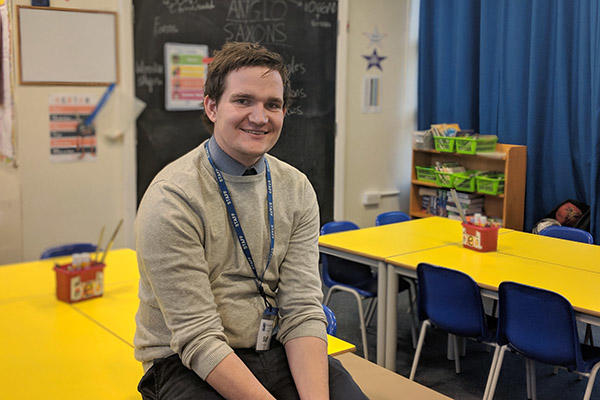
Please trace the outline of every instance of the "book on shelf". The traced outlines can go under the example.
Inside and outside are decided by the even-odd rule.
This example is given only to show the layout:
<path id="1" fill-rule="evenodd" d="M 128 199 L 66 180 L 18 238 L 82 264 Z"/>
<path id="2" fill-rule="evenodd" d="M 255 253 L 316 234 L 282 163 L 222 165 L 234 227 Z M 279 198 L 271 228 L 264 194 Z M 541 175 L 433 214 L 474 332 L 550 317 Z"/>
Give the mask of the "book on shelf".
<path id="1" fill-rule="evenodd" d="M 457 197 L 462 200 L 485 199 L 483 198 L 486 197 L 482 194 L 477 193 L 461 192 L 457 192 Z"/>
<path id="2" fill-rule="evenodd" d="M 431 215 L 442 216 L 446 216 L 447 214 L 446 206 L 448 197 L 448 190 L 440 189 L 434 189 L 435 195 L 423 195 L 421 198 L 421 209 Z"/>
<path id="3" fill-rule="evenodd" d="M 420 187 L 418 192 L 420 196 L 436 196 L 437 194 L 437 189 L 435 188 L 424 187 Z"/>
<path id="4" fill-rule="evenodd" d="M 479 207 L 475 207 L 463 208 L 464 213 L 467 215 L 472 215 L 476 213 L 482 213 L 483 211 L 483 207 L 481 206 L 477 206 Z M 447 204 L 445 209 L 449 212 L 453 212 L 458 214 L 459 212 L 457 207 Z"/>
<path id="5" fill-rule="evenodd" d="M 460 204 L 463 208 L 474 207 L 478 207 L 483 206 L 484 202 L 483 199 L 466 200 L 462 199 L 459 198 L 458 200 Z M 448 204 L 456 208 L 456 204 L 452 199 L 448 199 Z"/>

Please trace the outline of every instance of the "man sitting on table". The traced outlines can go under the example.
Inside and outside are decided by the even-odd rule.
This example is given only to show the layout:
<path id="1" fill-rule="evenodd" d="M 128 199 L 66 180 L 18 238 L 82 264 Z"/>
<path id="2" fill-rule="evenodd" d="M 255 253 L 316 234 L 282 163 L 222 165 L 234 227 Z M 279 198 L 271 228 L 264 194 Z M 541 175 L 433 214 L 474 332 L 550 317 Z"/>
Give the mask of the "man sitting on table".
<path id="1" fill-rule="evenodd" d="M 267 154 L 279 138 L 290 94 L 288 73 L 280 55 L 251 43 L 229 43 L 216 53 L 209 67 L 205 86 L 204 119 L 213 133 L 210 139 L 163 169 L 149 186 L 140 205 L 136 223 L 137 249 L 140 273 L 139 308 L 136 318 L 135 355 L 142 362 L 146 372 L 138 387 L 144 399 L 205 399 L 210 398 L 257 399 L 334 398 L 343 399 L 366 398 L 339 362 L 327 355 L 326 320 L 321 306 L 322 296 L 318 268 L 319 211 L 315 193 L 306 176 L 289 165 Z"/>

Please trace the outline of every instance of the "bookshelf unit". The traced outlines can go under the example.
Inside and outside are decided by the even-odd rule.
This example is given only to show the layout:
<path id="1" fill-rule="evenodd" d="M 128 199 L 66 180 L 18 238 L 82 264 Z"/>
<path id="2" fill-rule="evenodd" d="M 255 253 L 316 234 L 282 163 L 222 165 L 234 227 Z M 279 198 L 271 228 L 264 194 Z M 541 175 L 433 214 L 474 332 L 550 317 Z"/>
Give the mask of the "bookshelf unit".
<path id="1" fill-rule="evenodd" d="M 426 217 L 431 215 L 421 209 L 421 197 L 418 192 L 420 187 L 442 188 L 434 183 L 426 182 L 417 180 L 415 166 L 422 166 L 429 167 L 437 161 L 443 162 L 452 161 L 458 162 L 467 169 L 503 171 L 505 175 L 504 193 L 499 195 L 485 195 L 484 208 L 486 215 L 503 219 L 503 227 L 519 230 L 523 229 L 526 171 L 526 146 L 503 144 L 497 143 L 495 152 L 489 153 L 478 153 L 473 155 L 443 152 L 433 150 L 413 149 L 412 160 L 412 171 L 409 212 L 411 217 Z"/>

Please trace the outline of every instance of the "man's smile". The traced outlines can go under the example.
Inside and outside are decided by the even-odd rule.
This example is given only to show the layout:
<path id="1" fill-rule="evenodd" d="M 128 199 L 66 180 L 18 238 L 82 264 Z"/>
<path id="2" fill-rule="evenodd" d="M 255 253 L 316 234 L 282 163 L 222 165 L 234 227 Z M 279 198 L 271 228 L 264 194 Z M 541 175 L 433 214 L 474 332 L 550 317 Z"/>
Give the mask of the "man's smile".
<path id="1" fill-rule="evenodd" d="M 247 129 L 241 128 L 242 131 L 246 133 L 248 133 L 254 135 L 264 135 L 268 133 L 268 131 L 261 130 L 257 130 Z"/>

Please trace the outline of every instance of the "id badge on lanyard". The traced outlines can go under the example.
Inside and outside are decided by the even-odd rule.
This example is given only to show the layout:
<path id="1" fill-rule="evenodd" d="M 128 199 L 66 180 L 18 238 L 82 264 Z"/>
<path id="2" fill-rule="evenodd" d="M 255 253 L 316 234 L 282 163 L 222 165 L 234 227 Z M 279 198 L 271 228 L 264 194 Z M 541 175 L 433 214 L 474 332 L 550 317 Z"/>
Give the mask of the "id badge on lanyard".
<path id="1" fill-rule="evenodd" d="M 270 344 L 274 329 L 276 324 L 276 320 L 278 309 L 270 307 L 272 308 L 266 308 L 261 319 L 259 329 L 257 335 L 256 347 L 256 351 L 265 351 L 270 349 Z"/>
<path id="2" fill-rule="evenodd" d="M 274 245 L 274 219 L 272 185 L 269 165 L 266 159 L 264 160 L 267 189 L 267 207 L 269 223 L 270 243 L 270 248 L 268 257 L 265 268 L 261 276 L 259 277 L 246 239 L 226 184 L 224 178 L 212 159 L 208 145 L 206 141 L 205 148 L 209 162 L 213 168 L 222 197 L 225 203 L 232 226 L 238 238 L 242 250 L 255 277 L 254 281 L 257 287 L 258 292 L 265 302 L 265 309 L 259 327 L 257 336 L 256 351 L 264 351 L 270 349 L 270 343 L 276 323 L 276 319 L 278 312 L 278 308 L 272 306 L 268 300 L 263 288 L 262 284 L 265 273 L 268 268 L 273 255 Z"/>

